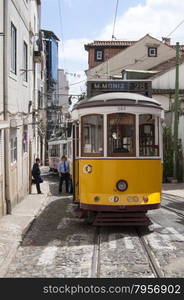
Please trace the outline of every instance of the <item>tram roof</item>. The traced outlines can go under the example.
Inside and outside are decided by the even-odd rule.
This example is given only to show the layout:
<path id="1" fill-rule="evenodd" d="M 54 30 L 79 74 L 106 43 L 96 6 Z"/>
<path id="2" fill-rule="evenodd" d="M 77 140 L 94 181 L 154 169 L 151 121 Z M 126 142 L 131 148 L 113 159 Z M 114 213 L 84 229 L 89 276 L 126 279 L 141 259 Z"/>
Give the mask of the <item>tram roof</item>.
<path id="1" fill-rule="evenodd" d="M 152 98 L 144 96 L 144 95 L 134 93 L 122 92 L 114 92 L 112 93 L 105 93 L 97 95 L 87 99 L 83 100 L 80 101 L 75 104 L 73 109 L 77 109 L 89 107 L 98 106 L 122 105 L 151 106 L 158 107 L 156 108 L 161 108 L 161 104 L 156 100 Z"/>

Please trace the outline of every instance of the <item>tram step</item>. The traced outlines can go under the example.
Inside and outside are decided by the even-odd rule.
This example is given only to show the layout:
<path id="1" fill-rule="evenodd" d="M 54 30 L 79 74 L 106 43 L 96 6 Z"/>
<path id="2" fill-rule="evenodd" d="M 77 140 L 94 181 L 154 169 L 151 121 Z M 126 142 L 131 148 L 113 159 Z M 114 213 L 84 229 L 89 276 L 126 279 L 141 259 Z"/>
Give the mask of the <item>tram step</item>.
<path id="1" fill-rule="evenodd" d="M 118 212 L 101 212 L 96 214 L 98 215 L 96 216 L 104 218 L 108 217 L 112 217 L 112 216 L 117 218 L 122 217 L 133 217 L 131 218 L 138 217 L 144 217 L 142 218 L 146 217 L 145 212 L 120 212 L 122 213 Z"/>
<path id="2" fill-rule="evenodd" d="M 143 213 L 98 213 L 93 223 L 93 225 L 98 226 L 110 226 L 108 225 L 115 226 L 147 226 L 151 224 L 151 223 L 148 217 Z"/>

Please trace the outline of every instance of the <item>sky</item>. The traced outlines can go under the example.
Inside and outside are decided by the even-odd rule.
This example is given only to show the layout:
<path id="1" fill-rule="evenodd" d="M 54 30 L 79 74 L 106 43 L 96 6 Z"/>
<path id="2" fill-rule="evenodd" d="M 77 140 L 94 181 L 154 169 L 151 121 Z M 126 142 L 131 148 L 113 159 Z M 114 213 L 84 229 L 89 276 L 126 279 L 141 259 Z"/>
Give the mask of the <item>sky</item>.
<path id="1" fill-rule="evenodd" d="M 68 78 L 70 85 L 70 94 L 80 94 L 85 91 L 85 75 L 84 71 L 88 69 L 88 53 L 84 49 L 84 44 L 97 40 L 112 40 L 113 27 L 117 0 L 42 0 L 42 29 L 52 30 L 60 38 L 59 49 L 59 67 L 64 69 L 68 74 Z M 169 35 L 172 44 L 179 42 L 184 45 L 184 0 L 119 0 L 114 35 L 118 40 L 137 40 L 148 34 L 160 40 Z"/>

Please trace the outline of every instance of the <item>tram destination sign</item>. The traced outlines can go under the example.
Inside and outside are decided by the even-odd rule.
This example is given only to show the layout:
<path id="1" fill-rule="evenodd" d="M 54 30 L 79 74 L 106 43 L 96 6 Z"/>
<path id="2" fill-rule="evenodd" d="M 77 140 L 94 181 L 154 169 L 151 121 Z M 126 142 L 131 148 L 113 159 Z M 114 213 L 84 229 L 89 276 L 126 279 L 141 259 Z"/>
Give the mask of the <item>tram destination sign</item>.
<path id="1" fill-rule="evenodd" d="M 151 97 L 151 89 L 152 91 L 151 81 L 147 81 L 137 80 L 139 81 L 134 80 L 128 81 L 130 80 L 113 80 L 101 81 L 97 80 L 99 81 L 88 81 L 87 84 L 87 91 L 88 97 L 91 97 L 102 93 L 115 92 L 131 92 L 138 93 Z"/>

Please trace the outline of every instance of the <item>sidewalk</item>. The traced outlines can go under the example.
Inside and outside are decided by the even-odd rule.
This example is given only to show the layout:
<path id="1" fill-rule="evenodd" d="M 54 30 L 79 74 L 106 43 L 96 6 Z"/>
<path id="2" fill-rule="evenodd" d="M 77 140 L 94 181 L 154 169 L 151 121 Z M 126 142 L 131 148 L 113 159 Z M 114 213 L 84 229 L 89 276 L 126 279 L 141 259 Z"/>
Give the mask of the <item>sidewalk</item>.
<path id="1" fill-rule="evenodd" d="M 181 197 L 183 197 L 184 199 L 184 183 L 166 183 L 162 185 L 162 192 L 167 194 L 174 195 Z"/>
<path id="2" fill-rule="evenodd" d="M 48 182 L 43 182 L 41 185 L 41 189 L 44 194 L 37 194 L 35 185 L 32 185 L 32 194 L 29 195 L 12 210 L 12 214 L 4 216 L 0 220 L 0 277 L 2 278 L 5 274 L 9 265 L 15 254 L 17 249 L 20 244 L 22 240 L 24 235 L 31 225 L 34 220 L 41 212 L 45 207 L 47 205 L 47 201 L 49 193 L 49 187 Z M 48 167 L 40 167 L 42 175 L 45 175 L 48 171 Z"/>

